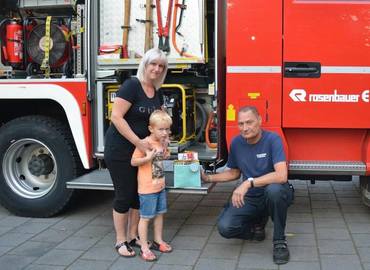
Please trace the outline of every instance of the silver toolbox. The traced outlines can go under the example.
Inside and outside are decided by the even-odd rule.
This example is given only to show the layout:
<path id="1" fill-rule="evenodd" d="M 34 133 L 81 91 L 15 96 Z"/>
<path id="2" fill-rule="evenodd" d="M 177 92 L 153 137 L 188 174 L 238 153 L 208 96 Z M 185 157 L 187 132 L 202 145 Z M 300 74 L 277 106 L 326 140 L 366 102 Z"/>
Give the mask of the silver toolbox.
<path id="1" fill-rule="evenodd" d="M 19 7 L 22 8 L 35 8 L 52 7 L 50 6 L 59 7 L 70 7 L 75 5 L 76 1 L 77 0 L 20 0 L 19 3 Z"/>

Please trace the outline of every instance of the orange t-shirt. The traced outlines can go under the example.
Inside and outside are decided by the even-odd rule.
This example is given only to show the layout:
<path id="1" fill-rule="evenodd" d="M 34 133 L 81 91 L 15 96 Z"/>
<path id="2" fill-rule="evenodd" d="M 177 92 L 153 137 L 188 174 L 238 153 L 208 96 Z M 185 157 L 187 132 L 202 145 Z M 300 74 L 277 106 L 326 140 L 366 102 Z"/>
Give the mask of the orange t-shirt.
<path id="1" fill-rule="evenodd" d="M 163 162 L 164 154 L 167 149 L 163 149 L 163 146 L 158 142 L 153 140 L 149 137 L 144 138 L 151 144 L 151 146 L 157 150 L 157 153 L 154 159 L 150 162 L 148 162 L 138 167 L 138 194 L 148 194 L 155 193 L 159 192 L 165 188 L 165 180 L 164 175 Z M 144 157 L 146 154 L 136 148 L 133 154 L 133 158 Z"/>

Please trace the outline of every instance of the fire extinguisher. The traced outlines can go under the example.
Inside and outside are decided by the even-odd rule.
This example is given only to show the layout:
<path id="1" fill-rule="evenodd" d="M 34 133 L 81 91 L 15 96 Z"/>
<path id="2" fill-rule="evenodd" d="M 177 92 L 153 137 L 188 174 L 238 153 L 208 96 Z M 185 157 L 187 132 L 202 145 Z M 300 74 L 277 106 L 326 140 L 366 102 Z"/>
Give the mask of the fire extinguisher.
<path id="1" fill-rule="evenodd" d="M 4 56 L 6 61 L 14 68 L 18 68 L 22 65 L 23 59 L 23 30 L 22 25 L 20 21 L 15 19 L 11 19 L 8 23 L 5 28 L 6 37 L 5 40 L 6 40 L 5 47 L 5 53 L 4 50 L 4 46 L 3 48 Z"/>

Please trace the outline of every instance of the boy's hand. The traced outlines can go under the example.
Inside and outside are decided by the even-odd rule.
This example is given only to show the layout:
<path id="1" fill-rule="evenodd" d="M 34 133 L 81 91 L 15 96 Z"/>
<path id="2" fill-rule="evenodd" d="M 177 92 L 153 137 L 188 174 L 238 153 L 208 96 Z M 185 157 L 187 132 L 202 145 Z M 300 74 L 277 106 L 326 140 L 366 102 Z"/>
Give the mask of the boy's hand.
<path id="1" fill-rule="evenodd" d="M 165 159 L 171 158 L 170 157 L 171 155 L 169 150 L 167 150 L 169 149 L 165 150 L 163 157 Z"/>
<path id="2" fill-rule="evenodd" d="M 170 143 L 170 140 L 168 136 L 167 136 L 163 138 L 161 138 L 161 144 L 163 148 L 167 148 Z"/>

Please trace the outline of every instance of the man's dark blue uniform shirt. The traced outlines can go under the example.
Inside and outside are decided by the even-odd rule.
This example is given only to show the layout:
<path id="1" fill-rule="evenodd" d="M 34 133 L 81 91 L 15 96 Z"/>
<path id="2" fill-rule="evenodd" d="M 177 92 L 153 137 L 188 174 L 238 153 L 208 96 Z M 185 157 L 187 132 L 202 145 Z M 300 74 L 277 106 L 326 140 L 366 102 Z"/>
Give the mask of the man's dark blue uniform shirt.
<path id="1" fill-rule="evenodd" d="M 243 180 L 245 180 L 250 177 L 256 178 L 258 177 L 274 171 L 274 164 L 282 161 L 286 161 L 286 159 L 283 147 L 282 141 L 279 135 L 273 132 L 263 130 L 261 139 L 255 144 L 248 144 L 246 139 L 240 135 L 234 138 L 231 143 L 227 167 L 232 168 L 236 168 L 240 170 L 242 174 Z M 257 187 L 249 190 L 246 196 L 258 196 L 262 195 L 264 191 L 264 187 Z"/>

